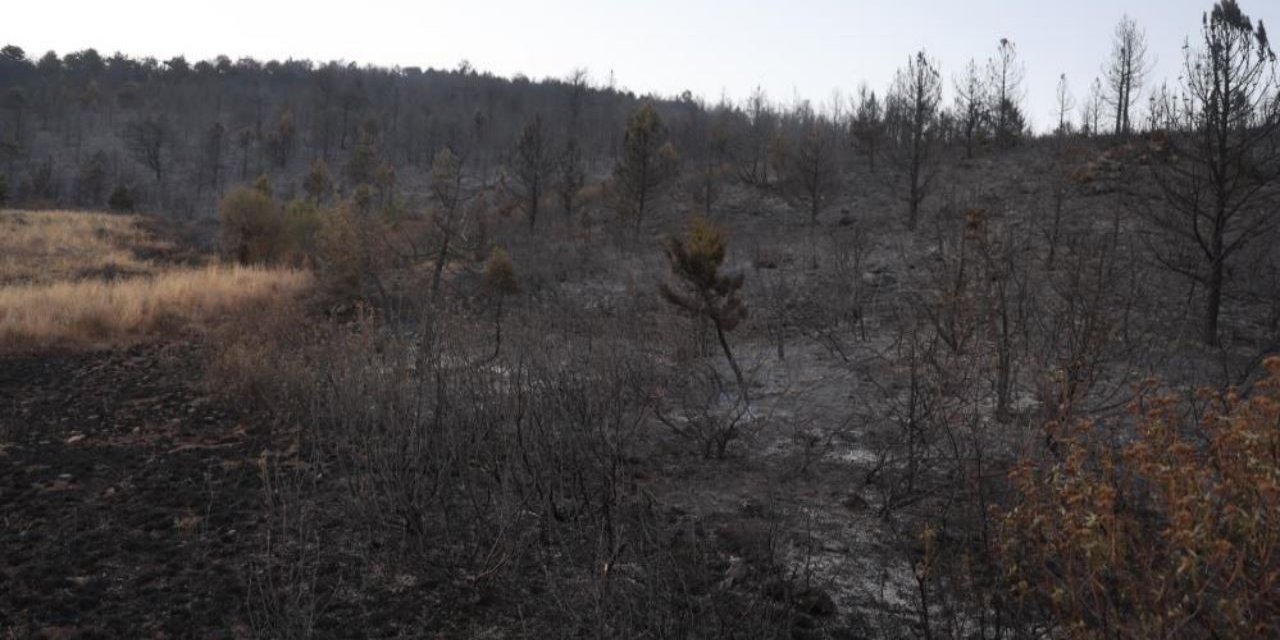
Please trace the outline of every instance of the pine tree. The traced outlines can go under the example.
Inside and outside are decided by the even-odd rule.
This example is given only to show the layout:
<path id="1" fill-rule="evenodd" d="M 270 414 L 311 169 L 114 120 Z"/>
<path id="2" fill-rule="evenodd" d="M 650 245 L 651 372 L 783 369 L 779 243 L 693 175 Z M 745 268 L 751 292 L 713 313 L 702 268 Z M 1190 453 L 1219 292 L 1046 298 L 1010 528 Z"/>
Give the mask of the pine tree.
<path id="1" fill-rule="evenodd" d="M 836 159 L 835 143 L 824 125 L 815 118 L 811 118 L 798 142 L 782 155 L 780 165 L 782 176 L 780 193 L 791 206 L 807 214 L 811 226 L 816 226 L 818 217 L 830 204 L 837 195 L 840 185 L 840 174 Z"/>
<path id="2" fill-rule="evenodd" d="M 303 180 L 303 188 L 313 203 L 320 205 L 329 195 L 333 189 L 332 179 L 327 165 L 322 159 L 318 158 L 312 162 L 309 172 Z"/>
<path id="3" fill-rule="evenodd" d="M 770 182 L 769 147 L 774 137 L 777 123 L 777 115 L 771 106 L 767 94 L 758 86 L 748 98 L 744 114 L 749 121 L 750 127 L 743 137 L 736 153 L 738 157 L 738 177 L 745 184 L 760 188 L 767 188 Z"/>
<path id="4" fill-rule="evenodd" d="M 348 184 L 353 187 L 370 184 L 373 180 L 376 166 L 377 152 L 376 130 L 366 127 L 361 130 L 360 138 L 352 152 L 345 169 Z"/>
<path id="5" fill-rule="evenodd" d="M 898 71 L 890 93 L 886 118 L 891 132 L 889 158 L 905 193 L 904 199 L 908 206 L 908 228 L 914 230 L 918 222 L 920 206 L 929 191 L 936 172 L 936 148 L 939 135 L 938 115 L 941 98 L 941 81 L 937 65 L 922 51 L 909 59 L 907 67 Z"/>
<path id="6" fill-rule="evenodd" d="M 705 218 L 698 217 L 694 219 L 684 238 L 667 238 L 665 248 L 674 282 L 659 283 L 659 292 L 665 300 L 697 319 L 711 323 L 723 352 L 733 371 L 744 403 L 748 402 L 748 387 L 744 376 L 731 350 L 726 335 L 740 325 L 747 316 L 747 308 L 741 296 L 741 290 L 745 280 L 742 274 L 726 274 L 721 271 L 727 255 L 724 234 Z"/>
<path id="7" fill-rule="evenodd" d="M 555 157 L 545 135 L 542 116 L 534 116 L 523 128 L 510 159 L 509 166 L 515 184 L 512 188 L 516 193 L 521 201 L 531 229 L 535 229 L 541 201 L 548 188 L 555 163 Z"/>
<path id="8" fill-rule="evenodd" d="M 989 87 L 980 74 L 976 61 L 971 59 L 966 67 L 964 76 L 954 81 L 956 95 L 954 109 L 960 134 L 964 140 L 966 158 L 973 158 L 976 145 L 987 136 L 990 122 L 989 99 Z"/>
<path id="9" fill-rule="evenodd" d="M 876 170 L 876 158 L 880 150 L 880 145 L 885 133 L 885 110 L 874 91 L 869 91 L 865 85 L 859 88 L 858 104 L 850 128 L 854 144 L 860 149 L 867 159 L 869 171 L 874 174 Z"/>
<path id="10" fill-rule="evenodd" d="M 569 138 L 556 160 L 556 172 L 554 188 L 566 220 L 571 221 L 578 194 L 585 182 L 585 170 L 581 147 L 575 139 Z"/>
<path id="11" fill-rule="evenodd" d="M 433 161 L 431 173 L 431 194 L 434 209 L 432 219 L 439 241 L 430 290 L 433 301 L 438 301 L 443 272 L 452 248 L 452 244 L 460 229 L 459 210 L 464 196 L 462 188 L 462 161 L 446 147 L 438 152 Z"/>
<path id="12" fill-rule="evenodd" d="M 1248 243 L 1267 237 L 1279 222 L 1275 204 L 1280 197 L 1280 104 L 1277 60 L 1261 23 L 1255 25 L 1233 0 L 1221 0 L 1204 19 L 1200 48 L 1187 50 L 1184 64 L 1182 97 L 1168 96 L 1155 104 L 1162 124 L 1170 130 L 1167 152 L 1151 167 L 1163 197 L 1162 206 L 1147 209 L 1148 218 L 1171 241 L 1158 249 L 1156 257 L 1164 266 L 1205 288 L 1200 330 L 1203 343 L 1217 346 L 1219 317 L 1231 263 Z"/>
<path id="13" fill-rule="evenodd" d="M 1114 120 L 1114 133 L 1122 138 L 1127 137 L 1132 131 L 1131 112 L 1133 105 L 1137 103 L 1146 77 L 1150 70 L 1147 58 L 1147 45 L 1145 32 L 1141 30 L 1133 19 L 1126 15 L 1115 28 L 1112 55 L 1108 65 L 1103 69 L 1109 91 L 1107 98 L 1113 108 Z"/>
<path id="14" fill-rule="evenodd" d="M 295 144 L 296 130 L 293 111 L 286 107 L 280 114 L 275 130 L 270 132 L 267 139 L 267 147 L 273 161 L 278 168 L 283 169 L 287 167 Z"/>
<path id="15" fill-rule="evenodd" d="M 678 157 L 674 148 L 667 140 L 667 129 L 651 104 L 647 103 L 629 116 L 624 138 L 623 156 L 613 171 L 616 201 L 620 213 L 634 220 L 636 234 L 640 231 L 646 211 L 651 208 L 655 199 L 671 182 L 678 170 Z"/>
<path id="16" fill-rule="evenodd" d="M 108 199 L 108 205 L 111 210 L 118 213 L 134 212 L 135 204 L 131 191 L 126 185 L 116 185 Z"/>
<path id="17" fill-rule="evenodd" d="M 505 297 L 519 293 L 520 287 L 510 255 L 503 249 L 499 247 L 494 247 L 485 262 L 482 283 L 484 293 L 495 303 L 495 344 L 493 357 L 497 357 L 500 352 L 502 337 L 502 324 Z"/>
<path id="18" fill-rule="evenodd" d="M 988 64 L 991 107 L 990 108 L 996 142 L 1008 146 L 1021 138 L 1026 129 L 1026 122 L 1020 106 L 1022 95 L 1025 72 L 1018 55 L 1016 45 L 1006 38 L 1001 38 L 996 56 Z"/>

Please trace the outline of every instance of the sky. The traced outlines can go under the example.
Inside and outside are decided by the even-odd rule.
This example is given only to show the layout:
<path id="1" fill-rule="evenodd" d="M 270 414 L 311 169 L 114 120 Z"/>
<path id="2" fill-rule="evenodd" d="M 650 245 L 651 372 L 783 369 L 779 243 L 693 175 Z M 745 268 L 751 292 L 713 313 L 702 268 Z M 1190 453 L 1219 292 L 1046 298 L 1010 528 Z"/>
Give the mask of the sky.
<path id="1" fill-rule="evenodd" d="M 234 0 L 174 2 L 170 0 L 62 0 L 10 3 L 0 24 L 0 43 L 18 44 L 34 58 L 51 49 L 61 54 L 85 48 L 165 59 L 180 54 L 192 61 L 225 54 L 231 57 L 336 59 L 389 66 L 453 68 L 466 59 L 476 69 L 506 76 L 519 73 L 535 79 L 566 76 L 573 68 L 586 68 L 595 84 L 609 83 L 640 93 L 675 95 L 687 89 L 713 103 L 723 96 L 738 102 L 760 86 L 778 103 L 793 104 L 798 98 L 829 106 L 837 93 L 849 97 L 862 82 L 881 92 L 912 53 L 922 48 L 939 61 L 948 81 L 973 57 L 981 62 L 993 55 L 1002 37 L 1017 44 L 1026 72 L 1026 111 L 1038 130 L 1056 123 L 1054 91 L 1062 73 L 1080 102 L 1108 56 L 1114 24 L 1127 13 L 1146 29 L 1153 66 L 1151 86 L 1178 77 L 1184 41 L 1198 32 L 1202 14 L 1213 5 L 1207 0 L 1072 0 L 1060 2 L 998 0 L 936 1 L 796 0 L 473 0 L 465 2 L 364 0 L 358 1 Z M 1280 1 L 1241 0 L 1244 12 L 1273 26 L 1280 17 Z"/>

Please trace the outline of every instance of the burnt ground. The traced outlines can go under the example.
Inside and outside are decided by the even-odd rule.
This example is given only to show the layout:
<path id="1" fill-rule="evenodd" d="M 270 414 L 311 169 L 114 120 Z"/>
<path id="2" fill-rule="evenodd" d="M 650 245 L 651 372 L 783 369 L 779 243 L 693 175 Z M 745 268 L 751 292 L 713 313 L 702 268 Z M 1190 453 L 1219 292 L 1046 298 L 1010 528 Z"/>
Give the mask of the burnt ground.
<path id="1" fill-rule="evenodd" d="M 266 430 L 251 428 L 244 415 L 211 397 L 200 385 L 202 364 L 199 349 L 185 342 L 88 353 L 0 358 L 0 581 L 0 637 L 235 637 L 245 629 L 243 567 L 261 519 L 260 477 L 254 461 L 267 444 Z"/>

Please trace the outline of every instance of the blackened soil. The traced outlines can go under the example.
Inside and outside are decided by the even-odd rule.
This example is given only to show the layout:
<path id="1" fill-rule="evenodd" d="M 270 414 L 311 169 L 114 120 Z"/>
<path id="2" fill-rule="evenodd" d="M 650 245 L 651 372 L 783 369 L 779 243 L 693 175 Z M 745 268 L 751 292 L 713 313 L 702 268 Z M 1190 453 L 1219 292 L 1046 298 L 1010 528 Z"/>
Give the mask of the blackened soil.
<path id="1" fill-rule="evenodd" d="M 83 354 L 0 358 L 0 637 L 189 637 L 206 638 L 237 637 L 245 632 L 243 561 L 250 556 L 260 517 L 260 480 L 254 461 L 265 445 L 264 435 L 249 428 L 238 412 L 221 404 L 200 388 L 200 353 L 189 344 L 168 344 Z"/>

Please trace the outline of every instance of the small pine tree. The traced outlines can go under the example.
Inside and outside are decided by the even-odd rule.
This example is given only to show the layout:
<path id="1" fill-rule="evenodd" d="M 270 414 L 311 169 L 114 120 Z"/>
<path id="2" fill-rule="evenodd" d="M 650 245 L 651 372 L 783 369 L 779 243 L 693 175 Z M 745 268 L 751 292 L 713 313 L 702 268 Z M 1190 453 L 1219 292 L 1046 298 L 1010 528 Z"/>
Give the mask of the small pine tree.
<path id="1" fill-rule="evenodd" d="M 484 293 L 495 303 L 495 344 L 493 357 L 497 357 L 500 351 L 502 336 L 502 324 L 505 297 L 519 293 L 520 287 L 510 255 L 500 247 L 494 247 L 485 261 L 482 284 Z"/>
<path id="2" fill-rule="evenodd" d="M 737 327 L 747 316 L 747 308 L 741 296 L 744 279 L 743 274 L 725 274 L 720 272 L 727 255 L 724 235 L 708 219 L 696 217 L 684 238 L 667 238 L 665 248 L 674 281 L 659 283 L 659 292 L 665 300 L 694 317 L 711 323 L 723 352 L 733 371 L 744 403 L 748 401 L 748 390 L 745 378 L 731 350 L 726 335 Z"/>
<path id="3" fill-rule="evenodd" d="M 554 188 L 566 220 L 572 219 L 578 195 L 585 182 L 585 171 L 581 148 L 577 141 L 570 138 L 556 160 L 556 172 Z"/>
<path id="4" fill-rule="evenodd" d="M 112 192 L 108 200 L 108 205 L 112 211 L 119 213 L 133 212 L 135 207 L 134 200 L 130 189 L 124 185 L 117 185 Z"/>
<path id="5" fill-rule="evenodd" d="M 253 189 L 263 194 L 269 198 L 273 197 L 273 188 L 269 176 L 264 173 L 259 176 L 255 181 L 253 185 Z"/>
<path id="6" fill-rule="evenodd" d="M 332 178 L 328 166 L 323 159 L 316 159 L 311 165 L 310 169 L 303 181 L 303 189 L 314 204 L 320 204 L 331 194 L 333 187 Z"/>
<path id="7" fill-rule="evenodd" d="M 286 258 L 291 265 L 315 265 L 318 251 L 317 239 L 327 219 L 332 216 L 332 212 L 326 211 L 307 200 L 292 200 L 283 210 L 284 217 L 285 237 L 288 250 Z"/>
<path id="8" fill-rule="evenodd" d="M 327 294 L 338 300 L 351 301 L 361 297 L 363 276 L 367 260 L 367 250 L 360 233 L 362 222 L 350 207 L 343 207 L 338 211 L 323 217 L 316 236 L 317 270 L 320 284 Z"/>
<path id="9" fill-rule="evenodd" d="M 798 142 L 779 158 L 782 175 L 780 194 L 794 208 L 808 215 L 811 226 L 816 226 L 818 217 L 831 203 L 838 193 L 841 177 L 838 165 L 834 141 L 820 122 L 811 122 Z"/>
<path id="10" fill-rule="evenodd" d="M 376 168 L 377 150 L 376 129 L 365 126 L 362 131 L 358 143 L 353 150 L 346 166 L 346 175 L 349 185 L 356 186 L 370 184 L 374 178 L 374 173 Z"/>
<path id="11" fill-rule="evenodd" d="M 240 264 L 258 264 L 278 261 L 286 254 L 286 225 L 280 206 L 256 184 L 254 188 L 239 187 L 227 193 L 218 205 L 221 225 L 221 242 L 224 252 L 231 256 Z M 266 182 L 260 177 L 259 183 Z"/>

